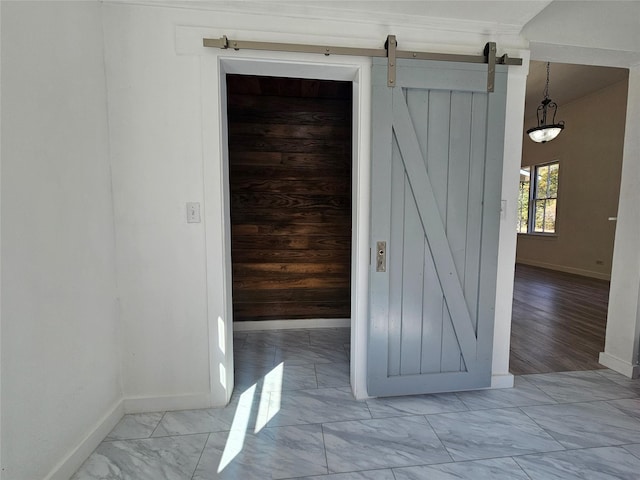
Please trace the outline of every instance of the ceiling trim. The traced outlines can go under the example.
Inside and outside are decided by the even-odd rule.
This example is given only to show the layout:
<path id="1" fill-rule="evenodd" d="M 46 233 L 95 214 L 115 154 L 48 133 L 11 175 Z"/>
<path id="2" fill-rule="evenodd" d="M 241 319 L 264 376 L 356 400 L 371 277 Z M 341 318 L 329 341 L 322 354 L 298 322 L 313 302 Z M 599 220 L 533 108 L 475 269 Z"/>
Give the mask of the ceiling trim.
<path id="1" fill-rule="evenodd" d="M 558 63 L 564 63 L 611 67 L 632 68 L 640 65 L 640 52 L 602 49 L 569 45 L 564 45 L 531 41 L 529 44 L 531 55 L 530 60 L 547 61 Z"/>
<path id="2" fill-rule="evenodd" d="M 266 15 L 284 18 L 338 21 L 371 25 L 400 25 L 434 31 L 491 35 L 519 36 L 523 25 L 503 23 L 498 21 L 492 22 L 395 13 L 368 12 L 363 17 L 363 12 L 355 10 L 345 9 L 338 10 L 314 4 L 295 4 L 280 2 L 240 1 L 232 2 L 208 2 L 169 0 L 100 0 L 104 4 L 118 4 L 202 11 L 216 11 L 234 14 Z"/>

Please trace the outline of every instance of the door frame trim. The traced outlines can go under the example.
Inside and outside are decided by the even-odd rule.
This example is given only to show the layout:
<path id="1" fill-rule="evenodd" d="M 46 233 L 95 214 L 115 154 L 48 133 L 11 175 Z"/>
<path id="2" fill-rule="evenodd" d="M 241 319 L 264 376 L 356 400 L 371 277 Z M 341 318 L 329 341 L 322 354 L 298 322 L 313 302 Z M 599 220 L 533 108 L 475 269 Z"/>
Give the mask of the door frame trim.
<path id="1" fill-rule="evenodd" d="M 229 194 L 226 98 L 226 73 L 351 81 L 353 86 L 352 218 L 351 315 L 351 348 L 350 381 L 353 394 L 358 399 L 367 398 L 366 381 L 369 243 L 370 217 L 371 57 L 356 57 L 323 59 L 311 54 L 232 52 L 201 56 L 201 75 L 203 142 L 203 174 L 206 266 L 207 276 L 207 308 L 211 402 L 212 406 L 225 405 L 229 401 L 233 388 L 233 331 L 232 308 Z"/>

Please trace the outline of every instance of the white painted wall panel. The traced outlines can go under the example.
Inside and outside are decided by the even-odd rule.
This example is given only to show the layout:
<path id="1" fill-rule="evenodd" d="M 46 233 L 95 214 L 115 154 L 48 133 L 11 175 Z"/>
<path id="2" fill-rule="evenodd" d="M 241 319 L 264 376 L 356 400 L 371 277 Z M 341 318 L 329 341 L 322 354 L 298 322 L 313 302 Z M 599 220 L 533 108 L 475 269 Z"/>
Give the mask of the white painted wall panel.
<path id="1" fill-rule="evenodd" d="M 184 203 L 188 201 L 208 201 L 223 198 L 221 191 L 206 199 L 203 183 L 220 180 L 217 174 L 208 179 L 203 176 L 203 161 L 221 173 L 218 132 L 208 132 L 203 128 L 219 128 L 222 112 L 208 108 L 218 103 L 217 70 L 209 72 L 219 55 L 249 59 L 279 58 L 287 64 L 296 61 L 347 65 L 349 58 L 277 54 L 266 52 L 224 52 L 202 48 L 202 36 L 218 37 L 224 34 L 242 39 L 380 47 L 388 33 L 396 33 L 405 48 L 477 54 L 490 36 L 482 33 L 425 30 L 414 25 L 381 25 L 371 21 L 356 23 L 338 19 L 284 19 L 275 15 L 206 10 L 200 12 L 179 8 L 165 8 L 107 2 L 103 5 L 109 95 L 116 224 L 118 235 L 118 270 L 123 309 L 123 363 L 125 395 L 140 399 L 181 395 L 201 396 L 220 389 L 219 371 L 209 370 L 209 353 L 218 367 L 220 360 L 217 318 L 212 309 L 224 316 L 223 268 L 225 256 L 214 252 L 214 258 L 206 258 L 205 245 L 213 238 L 223 238 L 219 227 L 210 225 L 212 220 L 223 220 L 221 213 L 203 212 L 204 223 L 187 225 L 184 216 Z M 360 137 L 358 148 L 366 161 L 356 168 L 368 172 L 368 129 Z M 363 331 L 353 346 L 354 358 L 365 359 L 366 355 Z M 358 100 L 358 111 L 368 112 L 371 99 L 367 96 Z M 510 47 L 521 45 L 520 39 L 509 37 Z M 356 390 L 363 396 L 363 378 Z M 523 55 L 518 49 L 508 52 L 513 56 Z M 211 79 L 211 84 L 200 85 L 201 79 Z M 211 399 L 218 404 L 225 393 Z M 358 256 L 366 259 L 368 251 L 364 250 Z M 208 279 L 204 266 L 210 265 Z M 207 116 L 201 119 L 200 107 Z M 212 328 L 207 327 L 207 314 Z"/>
<path id="2" fill-rule="evenodd" d="M 124 397 L 143 398 L 206 394 L 209 390 L 208 338 L 206 291 L 206 260 L 204 248 L 204 223 L 187 223 L 185 202 L 203 202 L 202 139 L 200 83 L 200 63 L 197 57 L 176 55 L 174 22 L 181 16 L 175 11 L 136 6 L 104 5 L 105 52 L 109 93 L 109 111 L 115 216 L 118 251 L 118 281 L 122 304 Z"/>
<path id="3" fill-rule="evenodd" d="M 2 2 L 2 310 L 2 479 L 29 480 L 44 478 L 64 459 L 118 406 L 121 399 L 119 336 L 117 317 L 114 232 L 108 153 L 108 133 L 99 2 Z"/>

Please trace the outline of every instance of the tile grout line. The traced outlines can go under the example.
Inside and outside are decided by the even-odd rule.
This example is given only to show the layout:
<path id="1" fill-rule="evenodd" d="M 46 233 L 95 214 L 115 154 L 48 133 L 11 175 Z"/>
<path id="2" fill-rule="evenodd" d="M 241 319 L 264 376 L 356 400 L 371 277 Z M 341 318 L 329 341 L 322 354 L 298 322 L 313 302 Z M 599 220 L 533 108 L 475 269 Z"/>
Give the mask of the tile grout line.
<path id="1" fill-rule="evenodd" d="M 574 451 L 602 448 L 609 448 L 626 452 L 634 458 L 640 458 L 639 456 L 626 449 L 625 446 L 639 445 L 640 442 L 615 445 L 602 445 L 572 448 L 567 448 L 551 433 L 525 412 L 525 408 L 540 407 L 551 407 L 555 405 L 569 405 L 605 403 L 606 407 L 618 412 L 626 417 L 636 420 L 640 420 L 631 414 L 621 410 L 610 402 L 640 398 L 640 391 L 636 392 L 633 387 L 620 384 L 602 375 L 598 375 L 598 379 L 603 381 L 594 383 L 598 388 L 606 391 L 607 387 L 615 386 L 631 393 L 633 397 L 618 397 L 603 399 L 596 399 L 564 402 L 558 401 L 544 390 L 527 378 L 523 378 L 526 382 L 547 397 L 551 399 L 554 403 L 496 406 L 488 408 L 471 408 L 461 397 L 458 392 L 453 392 L 456 399 L 460 402 L 460 406 L 467 409 L 423 414 L 403 412 L 399 415 L 394 415 L 387 417 L 374 418 L 371 407 L 367 401 L 363 402 L 371 418 L 342 419 L 326 422 L 321 420 L 316 423 L 296 423 L 284 425 L 264 426 L 266 430 L 316 425 L 320 425 L 327 473 L 321 474 L 321 478 L 332 475 L 329 468 L 328 455 L 324 427 L 347 422 L 365 422 L 371 420 L 390 420 L 396 418 L 423 417 L 448 455 L 449 460 L 432 463 L 421 463 L 414 465 L 386 466 L 384 467 L 355 470 L 348 472 L 338 472 L 347 474 L 351 473 L 356 474 L 369 471 L 391 471 L 391 477 L 397 480 L 396 470 L 409 467 L 431 466 L 462 463 L 467 462 L 475 462 L 485 460 L 510 458 L 517 465 L 518 471 L 522 471 L 525 477 L 531 479 L 531 475 L 527 473 L 517 460 L 522 457 L 531 456 L 542 457 L 557 454 L 562 456 Z M 562 450 L 554 450 L 512 454 L 507 456 L 486 457 L 474 459 L 463 459 L 456 461 L 430 422 L 430 418 L 436 419 L 438 415 L 451 415 L 483 411 L 500 410 L 512 410 L 516 409 L 527 418 L 559 446 Z M 192 475 L 191 480 L 195 478 L 199 466 L 204 456 L 204 452 L 211 436 L 215 433 L 231 432 L 231 429 L 208 432 L 191 433 L 153 437 L 168 414 L 165 410 L 149 437 L 137 439 L 126 439 L 125 442 L 143 441 L 164 438 L 177 438 L 185 436 L 201 435 L 206 434 L 206 438 Z M 319 384 L 317 366 L 326 364 L 312 362 L 316 384 L 316 388 L 307 389 L 283 390 L 282 396 L 294 395 L 298 392 L 303 391 L 316 392 L 321 389 Z M 272 346 L 274 358 L 272 364 L 275 365 L 278 351 L 282 351 L 282 347 Z M 332 387 L 322 387 L 327 390 L 340 390 L 340 388 Z M 327 348 L 333 348 L 333 344 L 322 345 Z M 243 345 L 250 348 L 250 344 L 245 341 Z M 547 386 L 554 387 L 553 381 Z M 310 345 L 311 345 L 311 337 L 308 333 Z M 343 349 L 347 355 L 346 345 Z M 334 345 L 339 348 L 339 342 Z M 526 377 L 524 374 L 516 377 Z M 342 400 L 336 404 L 343 404 Z M 363 407 L 362 414 L 366 413 Z M 314 475 L 304 478 L 316 477 Z M 266 474 L 270 472 L 265 469 Z M 296 476 L 289 478 L 300 478 Z M 561 385 L 556 382 L 556 386 Z M 491 450 L 486 452 L 490 454 Z M 562 380 L 561 376 L 558 381 Z"/>
<path id="2" fill-rule="evenodd" d="M 517 457 L 511 456 L 513 457 L 510 457 L 512 460 L 524 474 L 525 476 L 531 480 L 533 480 L 531 476 L 527 473 L 517 460 Z"/>
<path id="3" fill-rule="evenodd" d="M 491 410 L 506 409 L 511 408 L 532 407 L 536 407 L 549 406 L 560 405 L 557 403 L 536 403 L 521 405 L 514 405 L 496 406 L 477 408 L 473 408 L 469 407 L 462 401 L 465 406 L 467 406 L 467 410 L 463 410 L 437 413 L 431 414 L 428 415 L 442 414 L 453 413 L 474 412 L 478 412 Z"/>
<path id="4" fill-rule="evenodd" d="M 322 436 L 323 448 L 325 456 L 325 461 L 327 468 L 327 476 L 331 473 L 329 469 L 329 465 L 328 458 L 326 443 L 325 436 L 324 428 L 324 424 L 320 424 L 321 432 Z"/>
<path id="5" fill-rule="evenodd" d="M 561 451 L 567 451 L 571 449 L 566 448 L 564 444 L 550 432 L 541 425 L 533 418 L 529 415 L 520 407 L 518 407 L 518 410 L 524 415 L 528 418 L 539 428 L 555 441 L 557 443 L 562 447 L 562 450 L 558 450 Z M 513 456 L 516 457 L 521 455 L 516 455 L 518 456 Z"/>
<path id="6" fill-rule="evenodd" d="M 555 452 L 584 450 L 594 448 L 615 448 L 622 447 L 625 445 L 634 445 L 637 443 L 632 443 L 612 445 L 600 445 L 583 447 L 571 448 L 567 447 L 558 440 L 552 433 L 547 430 L 534 419 L 530 416 L 523 410 L 519 407 L 518 407 L 522 412 L 526 416 L 532 420 L 535 424 L 549 435 L 558 443 L 563 447 L 563 450 L 559 450 Z M 569 404 L 558 404 L 561 405 L 568 405 L 601 403 L 605 403 L 608 401 L 597 400 L 590 402 L 577 402 Z M 613 406 L 609 406 L 619 411 L 623 415 L 628 417 L 635 420 L 635 417 L 629 415 Z M 513 456 L 518 457 L 523 455 Z M 540 452 L 541 454 L 546 452 Z M 550 451 L 545 453 L 551 453 Z"/>
<path id="7" fill-rule="evenodd" d="M 313 364 L 314 368 L 314 371 L 316 383 L 316 389 L 318 389 L 320 388 L 320 384 L 318 380 L 317 363 L 315 363 Z"/>
<path id="8" fill-rule="evenodd" d="M 151 435 L 147 438 L 153 438 L 154 433 L 155 433 L 164 419 L 167 413 L 167 411 L 165 411 L 160 419 L 160 420 L 156 426 L 151 433 Z"/>
<path id="9" fill-rule="evenodd" d="M 631 443 L 629 444 L 619 445 L 619 447 L 624 449 L 625 451 L 629 453 L 634 457 L 638 458 L 640 461 L 640 451 L 636 454 L 632 452 L 623 447 L 630 446 L 640 445 L 640 443 Z"/>
<path id="10" fill-rule="evenodd" d="M 491 460 L 511 459 L 529 480 L 533 480 L 522 468 L 515 460 L 515 457 L 509 456 L 502 456 L 498 457 L 494 457 L 475 459 L 469 459 L 458 461 L 415 464 L 410 465 L 389 467 L 377 469 L 378 470 L 382 470 L 389 469 L 394 475 L 394 479 L 397 479 L 394 471 L 408 468 L 425 467 L 429 468 L 433 467 L 451 465 L 455 464 L 474 463 Z M 542 452 L 542 454 L 547 453 L 556 453 L 554 452 Z M 525 454 L 528 455 L 535 455 L 533 454 Z M 353 472 L 345 472 L 348 473 L 355 473 Z"/>
<path id="11" fill-rule="evenodd" d="M 375 418 L 372 413 L 371 408 L 369 404 L 368 399 L 367 401 L 365 398 L 364 403 L 366 406 L 368 411 L 371 418 L 372 419 L 374 419 Z"/>
<path id="12" fill-rule="evenodd" d="M 438 434 L 435 428 L 431 423 L 429 420 L 428 415 L 423 415 L 428 425 L 429 426 L 440 443 L 445 450 L 447 454 L 450 458 L 451 459 L 451 463 L 455 463 L 457 462 L 454 458 L 452 454 L 449 449 Z"/>
<path id="13" fill-rule="evenodd" d="M 564 401 L 557 399 L 550 393 L 535 383 L 525 378 L 524 379 L 534 387 L 541 391 L 545 395 L 553 400 L 556 403 L 550 404 L 542 404 L 545 405 L 563 405 L 594 402 L 601 401 L 610 401 L 634 398 L 640 398 L 640 393 L 633 390 L 603 377 L 601 378 L 611 384 L 611 386 L 622 388 L 631 394 L 631 397 L 626 396 L 617 396 L 613 398 L 597 398 L 585 400 L 569 401 Z M 554 373 L 549 374 L 535 374 L 538 375 L 553 375 Z M 515 375 L 518 377 L 524 377 L 528 375 Z M 535 405 L 525 405 L 528 406 L 537 406 Z"/>
<path id="14" fill-rule="evenodd" d="M 520 412 L 524 414 L 540 428 L 546 433 L 550 435 L 555 441 L 559 441 L 555 437 L 537 422 L 523 411 L 521 406 L 512 407 L 512 406 L 506 407 L 498 407 L 486 409 L 472 409 L 466 410 L 469 412 L 508 409 L 512 409 L 517 408 Z M 152 438 L 163 438 L 175 436 L 181 436 L 197 434 L 227 432 L 230 430 L 217 430 L 213 432 L 199 432 L 183 434 L 165 435 Z M 405 413 L 407 414 L 395 415 L 387 417 L 380 417 L 380 419 L 397 418 L 416 416 L 420 416 L 420 414 Z M 360 418 L 358 419 L 349 419 L 337 420 L 329 422 L 319 422 L 315 424 L 332 423 L 338 423 L 348 421 L 358 421 L 369 420 Z M 280 425 L 266 428 L 277 428 L 302 425 L 314 425 L 314 423 L 295 423 L 288 425 Z M 452 414 L 461 413 L 465 411 L 457 412 L 445 412 L 429 414 L 421 414 L 428 420 L 428 416 Z M 575 402 L 575 404 L 590 403 L 606 403 L 613 400 L 597 400 L 590 402 Z M 567 403 L 562 404 L 528 405 L 523 407 L 538 406 L 571 405 Z M 365 401 L 365 405 L 370 415 L 371 419 L 377 419 L 372 415 L 370 405 Z M 163 419 L 161 419 L 152 434 L 157 430 Z M 634 418 L 624 412 L 620 411 L 621 414 Z M 615 406 L 608 405 L 613 408 L 619 411 Z M 564 447 L 564 450 L 576 450 L 570 449 Z M 163 418 L 165 416 L 167 412 L 163 412 Z M 310 391 L 314 391 L 318 389 L 310 389 Z M 437 434 L 439 441 L 441 438 Z M 125 439 L 128 440 L 136 440 L 134 439 Z M 333 389 L 333 387 L 326 387 Z"/>
<path id="15" fill-rule="evenodd" d="M 468 411 L 474 411 L 464 401 L 458 394 L 460 392 L 452 392 L 453 394 L 457 399 L 467 410 Z M 449 412 L 452 413 L 456 413 L 454 412 Z"/>
<path id="16" fill-rule="evenodd" d="M 545 452 L 534 453 L 530 454 L 516 455 L 513 457 L 516 458 L 531 455 L 543 455 L 555 453 L 562 453 L 578 451 L 605 448 L 620 449 L 620 448 L 624 449 L 624 446 L 635 445 L 639 445 L 636 443 L 627 443 L 629 444 L 611 445 L 607 445 L 593 446 L 573 448 L 565 448 L 565 450 L 560 450 Z"/>
<path id="17" fill-rule="evenodd" d="M 211 433 L 209 433 L 205 441 L 201 452 L 193 472 L 191 476 L 191 480 L 193 480 L 197 471 L 199 465 L 201 461 L 205 450 L 211 435 Z"/>
<path id="18" fill-rule="evenodd" d="M 618 445 L 592 446 L 552 451 L 532 453 L 520 455 L 512 455 L 511 457 L 522 470 L 523 468 L 518 461 L 519 458 L 529 456 L 542 456 L 554 454 L 563 454 L 580 451 L 606 448 L 611 449 L 621 449 L 625 452 L 630 454 L 631 456 L 640 460 L 640 458 L 623 448 L 626 445 L 636 445 L 638 444 L 630 443 L 632 444 Z M 490 459 L 497 458 L 507 458 L 505 457 L 493 457 Z M 531 478 L 526 471 L 525 472 L 529 478 Z M 487 458 L 482 460 L 488 460 Z"/>

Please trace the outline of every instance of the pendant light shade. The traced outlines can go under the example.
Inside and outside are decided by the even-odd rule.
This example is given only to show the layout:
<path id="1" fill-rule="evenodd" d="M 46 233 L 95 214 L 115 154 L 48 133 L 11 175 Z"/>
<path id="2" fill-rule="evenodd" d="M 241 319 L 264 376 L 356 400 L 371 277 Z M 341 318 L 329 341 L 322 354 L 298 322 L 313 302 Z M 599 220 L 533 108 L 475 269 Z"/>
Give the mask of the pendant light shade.
<path id="1" fill-rule="evenodd" d="M 549 98 L 549 79 L 550 63 L 547 61 L 547 75 L 544 93 L 544 98 L 537 109 L 537 126 L 529 129 L 527 133 L 533 142 L 540 143 L 545 143 L 554 139 L 561 133 L 565 125 L 563 120 L 556 123 L 555 118 L 557 110 L 557 104 Z M 550 117 L 550 121 L 548 124 L 548 117 Z"/>

